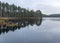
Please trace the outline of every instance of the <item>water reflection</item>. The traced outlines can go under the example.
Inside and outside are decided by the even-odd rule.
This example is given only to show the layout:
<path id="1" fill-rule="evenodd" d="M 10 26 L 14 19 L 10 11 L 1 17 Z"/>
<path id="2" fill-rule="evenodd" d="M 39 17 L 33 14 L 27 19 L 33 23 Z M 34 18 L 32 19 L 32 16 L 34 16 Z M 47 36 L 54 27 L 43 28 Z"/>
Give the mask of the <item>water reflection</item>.
<path id="1" fill-rule="evenodd" d="M 60 19 L 51 19 L 49 20 L 56 21 L 60 21 Z"/>
<path id="2" fill-rule="evenodd" d="M 42 21 L 42 19 L 36 19 L 38 20 L 32 19 L 28 20 L 24 20 L 14 21 L 13 22 L 18 22 L 19 23 L 18 26 L 13 26 L 9 27 L 11 26 L 7 27 L 9 26 L 1 27 L 0 25 L 0 34 L 4 33 L 8 33 L 9 31 L 13 31 L 13 32 L 17 29 L 19 29 L 23 27 L 25 27 L 29 25 L 33 26 L 35 24 L 38 26 L 40 26 Z M 10 21 L 12 22 L 12 20 Z"/>
<path id="3" fill-rule="evenodd" d="M 60 17 L 50 17 L 52 18 L 48 17 L 44 17 L 43 20 L 43 21 L 47 20 L 54 21 L 60 21 Z"/>

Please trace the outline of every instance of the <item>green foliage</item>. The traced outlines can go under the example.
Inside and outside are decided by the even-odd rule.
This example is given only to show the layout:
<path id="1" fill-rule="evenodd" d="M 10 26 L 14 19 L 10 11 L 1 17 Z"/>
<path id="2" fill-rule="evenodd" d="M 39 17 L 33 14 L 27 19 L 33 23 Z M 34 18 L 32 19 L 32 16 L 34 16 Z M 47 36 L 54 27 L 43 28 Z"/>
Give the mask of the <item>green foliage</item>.
<path id="1" fill-rule="evenodd" d="M 0 17 L 41 17 L 42 15 L 41 11 L 40 10 L 34 11 L 35 10 L 30 10 L 23 8 L 22 9 L 19 5 L 18 7 L 14 5 L 15 4 L 10 5 L 7 3 L 1 3 L 0 1 Z"/>

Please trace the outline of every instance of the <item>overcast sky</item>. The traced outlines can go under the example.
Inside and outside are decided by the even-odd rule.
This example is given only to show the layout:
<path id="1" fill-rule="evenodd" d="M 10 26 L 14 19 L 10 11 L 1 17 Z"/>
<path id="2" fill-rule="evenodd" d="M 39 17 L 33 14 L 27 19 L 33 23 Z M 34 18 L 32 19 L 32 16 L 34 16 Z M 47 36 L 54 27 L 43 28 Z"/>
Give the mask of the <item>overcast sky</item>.
<path id="1" fill-rule="evenodd" d="M 24 8 L 28 8 L 26 9 L 30 8 L 29 9 L 37 10 L 41 10 L 43 14 L 54 14 L 58 13 L 59 15 L 60 11 L 60 0 L 0 0 L 2 2 L 8 2 L 9 4 L 13 4 L 13 3 L 18 6 L 20 6 Z"/>

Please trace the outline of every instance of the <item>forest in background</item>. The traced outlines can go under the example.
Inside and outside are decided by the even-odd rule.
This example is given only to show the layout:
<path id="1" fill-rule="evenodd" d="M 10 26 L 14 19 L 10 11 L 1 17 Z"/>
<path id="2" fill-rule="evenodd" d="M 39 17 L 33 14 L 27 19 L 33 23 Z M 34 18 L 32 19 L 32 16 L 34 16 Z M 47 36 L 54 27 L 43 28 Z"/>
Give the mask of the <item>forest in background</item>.
<path id="1" fill-rule="evenodd" d="M 52 14 L 48 15 L 44 14 L 41 16 L 46 17 L 60 17 L 60 14 Z"/>

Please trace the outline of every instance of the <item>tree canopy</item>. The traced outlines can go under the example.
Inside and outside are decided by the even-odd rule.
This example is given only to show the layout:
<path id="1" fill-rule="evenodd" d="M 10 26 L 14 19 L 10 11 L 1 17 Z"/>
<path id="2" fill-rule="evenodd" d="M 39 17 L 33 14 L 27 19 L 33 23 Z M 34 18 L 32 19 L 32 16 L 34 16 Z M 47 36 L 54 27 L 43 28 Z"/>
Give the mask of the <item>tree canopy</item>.
<path id="1" fill-rule="evenodd" d="M 41 17 L 42 15 L 41 11 L 39 10 L 36 11 L 23 8 L 22 8 L 19 6 L 13 5 L 15 4 L 10 5 L 7 3 L 2 3 L 0 0 L 0 17 Z"/>

